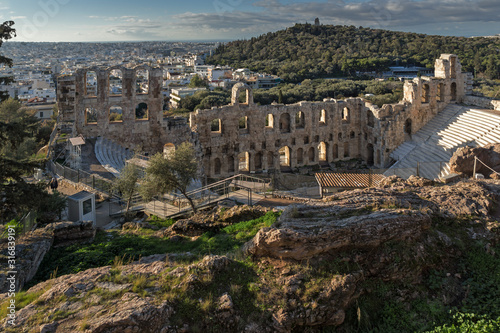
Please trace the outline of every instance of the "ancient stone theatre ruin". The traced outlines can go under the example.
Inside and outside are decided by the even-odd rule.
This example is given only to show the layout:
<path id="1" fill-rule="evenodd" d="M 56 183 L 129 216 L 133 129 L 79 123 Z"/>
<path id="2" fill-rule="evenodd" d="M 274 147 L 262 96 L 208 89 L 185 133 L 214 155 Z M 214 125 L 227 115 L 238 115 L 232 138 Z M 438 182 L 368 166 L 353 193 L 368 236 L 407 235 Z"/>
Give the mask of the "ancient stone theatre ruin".
<path id="1" fill-rule="evenodd" d="M 233 86 L 231 104 L 193 112 L 187 120 L 177 117 L 163 118 L 162 69 L 145 66 L 130 68 L 121 67 L 81 69 L 73 76 L 61 76 L 58 81 L 58 99 L 62 122 L 73 122 L 73 136 L 80 135 L 86 138 L 102 137 L 118 143 L 127 148 L 147 152 L 151 154 L 162 151 L 165 145 L 177 145 L 185 141 L 191 141 L 196 148 L 203 174 L 209 177 L 226 177 L 242 172 L 257 173 L 283 169 L 291 169 L 361 157 L 368 165 L 385 168 L 391 161 L 390 153 L 450 104 L 463 102 L 471 91 L 470 74 L 462 73 L 460 63 L 456 55 L 444 54 L 435 62 L 435 77 L 421 77 L 404 83 L 404 99 L 396 104 L 385 105 L 380 108 L 360 98 L 348 98 L 343 100 L 327 99 L 321 102 L 311 102 L 305 101 L 289 105 L 280 104 L 266 105 L 254 105 L 252 91 L 244 82 Z M 117 91 L 109 87 L 115 71 L 121 71 L 121 90 Z M 239 94 L 245 94 L 244 102 L 240 102 Z M 120 119 L 110 116 L 119 113 Z"/>

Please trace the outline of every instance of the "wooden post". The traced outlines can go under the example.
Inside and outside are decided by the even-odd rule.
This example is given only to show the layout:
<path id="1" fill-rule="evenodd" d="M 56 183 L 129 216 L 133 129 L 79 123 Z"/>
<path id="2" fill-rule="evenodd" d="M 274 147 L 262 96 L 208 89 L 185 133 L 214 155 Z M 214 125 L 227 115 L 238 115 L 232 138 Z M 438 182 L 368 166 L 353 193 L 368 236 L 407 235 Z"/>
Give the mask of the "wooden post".
<path id="1" fill-rule="evenodd" d="M 476 179 L 476 169 L 477 157 L 474 157 L 474 162 L 473 175 L 473 179 Z"/>

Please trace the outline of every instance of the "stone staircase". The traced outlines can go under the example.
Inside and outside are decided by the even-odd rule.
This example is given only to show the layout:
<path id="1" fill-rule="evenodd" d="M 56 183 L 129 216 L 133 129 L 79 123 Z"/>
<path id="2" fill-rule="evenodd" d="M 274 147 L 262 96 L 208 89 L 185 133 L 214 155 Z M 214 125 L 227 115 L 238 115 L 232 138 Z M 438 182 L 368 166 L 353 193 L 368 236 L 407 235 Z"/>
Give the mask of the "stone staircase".
<path id="1" fill-rule="evenodd" d="M 489 110 L 483 110 L 465 106 L 450 104 L 417 132 L 413 134 L 411 140 L 403 143 L 391 153 L 391 158 L 397 161 L 384 175 L 389 176 L 395 174 L 403 178 L 418 174 L 422 177 L 433 179 L 443 177 L 449 173 L 448 161 L 457 149 L 464 146 L 481 146 L 487 143 L 500 142 L 500 113 Z"/>
<path id="2" fill-rule="evenodd" d="M 125 165 L 125 161 L 133 156 L 133 152 L 132 152 L 116 143 L 102 137 L 98 137 L 96 141 L 95 148 L 95 154 L 98 160 L 103 167 L 109 172 L 118 177 L 121 171 Z"/>

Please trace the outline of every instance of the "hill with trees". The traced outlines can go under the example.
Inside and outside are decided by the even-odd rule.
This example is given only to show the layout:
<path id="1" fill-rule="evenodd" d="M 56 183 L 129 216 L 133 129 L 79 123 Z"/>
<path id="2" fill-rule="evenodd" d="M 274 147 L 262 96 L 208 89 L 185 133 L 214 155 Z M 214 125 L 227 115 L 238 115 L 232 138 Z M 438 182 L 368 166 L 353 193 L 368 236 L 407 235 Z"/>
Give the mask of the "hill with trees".
<path id="1" fill-rule="evenodd" d="M 443 53 L 451 53 L 459 55 L 464 71 L 474 72 L 489 79 L 500 79 L 499 62 L 500 39 L 496 38 L 477 37 L 473 38 L 419 34 L 349 26 L 297 24 L 295 26 L 275 32 L 271 32 L 248 40 L 239 40 L 220 45 L 212 56 L 207 59 L 208 64 L 229 65 L 238 68 L 245 67 L 255 71 L 278 75 L 287 82 L 297 82 L 307 78 L 351 76 L 357 71 L 383 71 L 394 65 L 414 65 L 432 68 L 435 60 Z"/>

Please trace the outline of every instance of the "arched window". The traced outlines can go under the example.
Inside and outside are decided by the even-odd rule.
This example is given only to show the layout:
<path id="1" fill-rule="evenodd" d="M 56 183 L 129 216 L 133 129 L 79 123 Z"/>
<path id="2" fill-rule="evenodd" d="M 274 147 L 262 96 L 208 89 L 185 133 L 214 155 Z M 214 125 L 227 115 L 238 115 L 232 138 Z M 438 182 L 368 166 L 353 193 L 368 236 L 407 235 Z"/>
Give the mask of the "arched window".
<path id="1" fill-rule="evenodd" d="M 140 69 L 136 71 L 136 94 L 148 94 L 149 92 L 149 71 L 146 69 Z"/>
<path id="2" fill-rule="evenodd" d="M 97 96 L 97 75 L 95 71 L 87 71 L 85 75 L 85 94 L 88 96 Z"/>
<path id="3" fill-rule="evenodd" d="M 320 125 L 326 125 L 327 120 L 326 119 L 326 110 L 324 109 L 322 109 L 320 115 L 320 119 L 319 121 Z"/>
<path id="4" fill-rule="evenodd" d="M 372 111 L 371 110 L 367 110 L 367 114 L 366 112 L 367 118 L 367 126 L 372 127 L 374 127 L 374 116 Z"/>
<path id="5" fill-rule="evenodd" d="M 444 85 L 443 83 L 439 83 L 437 89 L 437 101 L 440 102 L 444 102 Z"/>
<path id="6" fill-rule="evenodd" d="M 146 103 L 142 102 L 138 104 L 135 110 L 135 119 L 138 120 L 147 120 L 149 115 L 148 114 L 148 106 Z"/>
<path id="7" fill-rule="evenodd" d="M 98 117 L 96 108 L 89 107 L 85 109 L 85 124 L 89 125 L 92 124 L 97 124 Z"/>
<path id="8" fill-rule="evenodd" d="M 423 84 L 422 91 L 422 103 L 429 103 L 430 97 L 430 89 L 428 84 Z"/>
<path id="9" fill-rule="evenodd" d="M 372 144 L 368 144 L 367 147 L 367 163 L 370 167 L 371 166 L 374 164 L 374 148 Z"/>
<path id="10" fill-rule="evenodd" d="M 273 152 L 269 151 L 267 155 L 267 168 L 269 169 L 273 169 L 274 167 L 274 156 Z"/>
<path id="11" fill-rule="evenodd" d="M 338 145 L 336 144 L 334 144 L 333 147 L 332 155 L 334 160 L 339 158 L 338 153 Z"/>
<path id="12" fill-rule="evenodd" d="M 298 149 L 297 150 L 297 164 L 299 165 L 303 164 L 303 150 L 304 149 L 300 148 Z"/>
<path id="13" fill-rule="evenodd" d="M 308 151 L 308 163 L 311 164 L 315 162 L 315 151 L 314 147 L 310 147 L 310 149 Z"/>
<path id="14" fill-rule="evenodd" d="M 289 133 L 290 131 L 290 115 L 287 113 L 283 113 L 280 117 L 279 127 L 282 134 L 283 133 Z"/>
<path id="15" fill-rule="evenodd" d="M 341 114 L 341 117 L 343 121 L 348 122 L 350 118 L 350 111 L 348 107 L 344 107 Z"/>
<path id="16" fill-rule="evenodd" d="M 122 107 L 118 106 L 111 106 L 109 110 L 109 121 L 111 122 L 118 123 L 123 122 L 123 112 Z"/>
<path id="17" fill-rule="evenodd" d="M 327 145 L 325 142 L 321 142 L 318 146 L 319 158 L 319 162 L 326 162 L 327 160 Z"/>
<path id="18" fill-rule="evenodd" d="M 457 95 L 457 86 L 455 82 L 454 82 L 452 83 L 451 84 L 451 101 L 456 101 Z"/>
<path id="19" fill-rule="evenodd" d="M 266 119 L 265 127 L 268 128 L 273 128 L 274 126 L 274 118 L 272 114 L 267 114 Z"/>
<path id="20" fill-rule="evenodd" d="M 248 117 L 244 116 L 246 117 L 242 117 L 239 119 L 238 126 L 239 130 L 246 131 L 248 131 Z"/>
<path id="21" fill-rule="evenodd" d="M 352 131 L 350 133 L 350 139 L 355 139 L 355 133 L 356 132 Z"/>
<path id="22" fill-rule="evenodd" d="M 289 147 L 285 146 L 285 147 L 280 148 L 279 152 L 280 160 L 280 166 L 285 167 L 289 167 L 290 165 L 290 151 Z"/>
<path id="23" fill-rule="evenodd" d="M 242 171 L 245 172 L 249 171 L 249 153 L 247 152 L 243 152 L 238 155 L 238 171 Z"/>
<path id="24" fill-rule="evenodd" d="M 211 132 L 214 133 L 221 133 L 221 119 L 213 119 L 211 122 Z"/>
<path id="25" fill-rule="evenodd" d="M 296 113 L 295 118 L 295 128 L 300 129 L 305 127 L 305 122 L 304 113 L 301 111 L 300 111 Z"/>
<path id="26" fill-rule="evenodd" d="M 254 162 L 256 171 L 260 171 L 262 168 L 262 152 L 259 152 L 255 154 Z"/>
<path id="27" fill-rule="evenodd" d="M 112 69 L 114 70 L 111 70 L 108 77 L 109 89 L 109 94 L 117 96 L 122 95 L 122 88 L 123 90 L 122 81 L 123 75 L 121 70 L 117 69 Z"/>
<path id="28" fill-rule="evenodd" d="M 228 155 L 227 160 L 228 173 L 234 173 L 235 169 L 234 160 L 233 156 L 229 156 Z"/>

